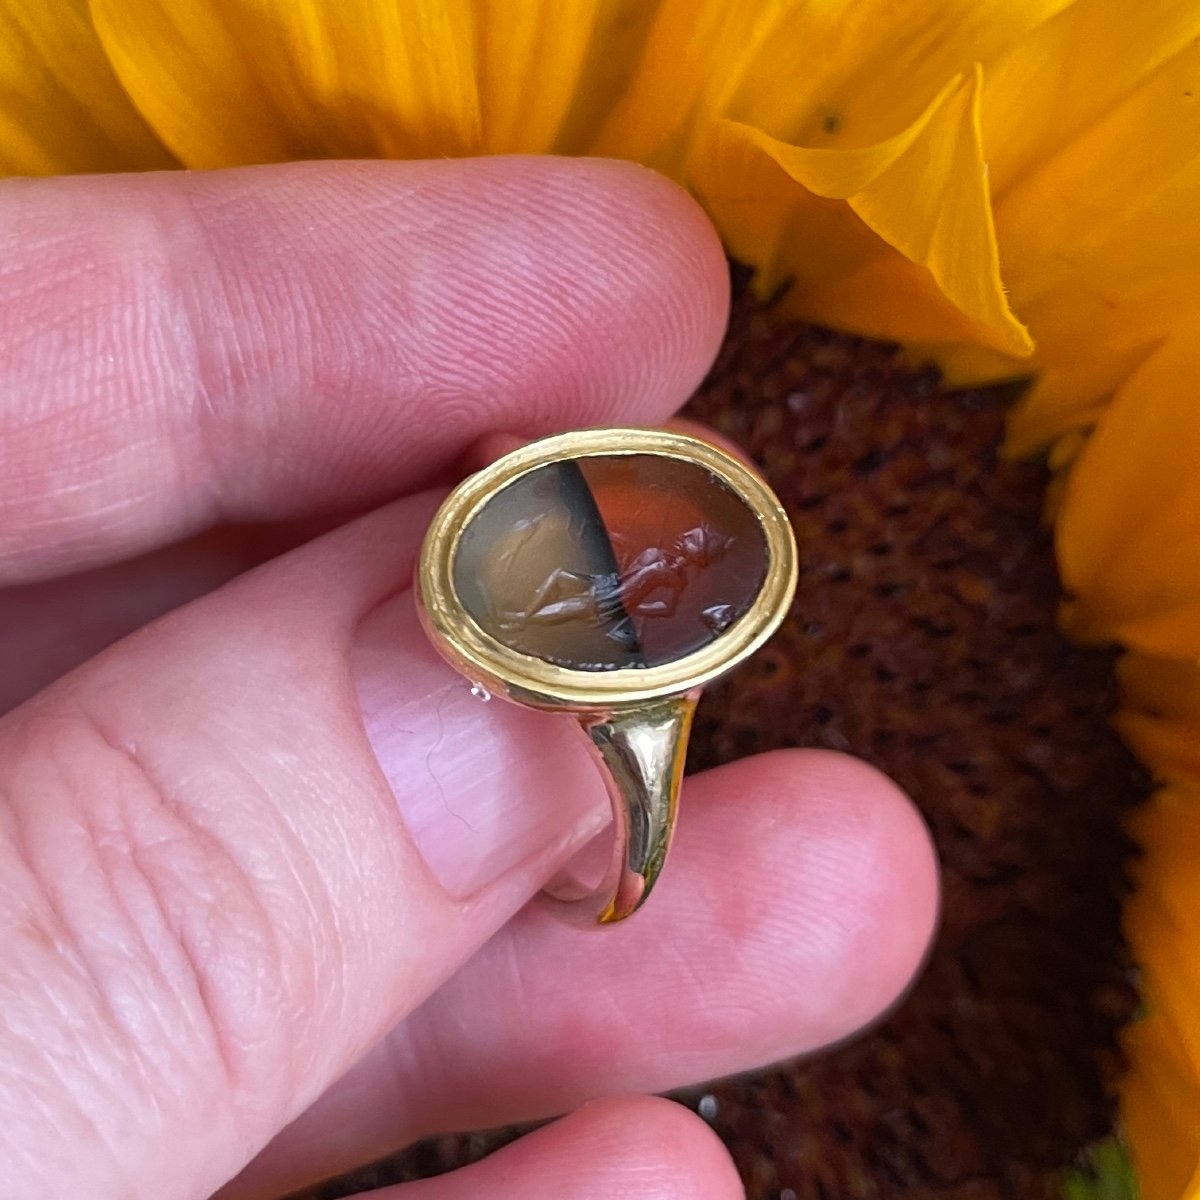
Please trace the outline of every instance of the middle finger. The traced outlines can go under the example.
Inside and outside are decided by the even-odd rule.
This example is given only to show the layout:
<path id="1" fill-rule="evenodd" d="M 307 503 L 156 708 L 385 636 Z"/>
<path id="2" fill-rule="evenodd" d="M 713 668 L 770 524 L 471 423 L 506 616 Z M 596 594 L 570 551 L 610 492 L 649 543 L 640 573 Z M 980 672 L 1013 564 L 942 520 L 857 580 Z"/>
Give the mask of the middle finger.
<path id="1" fill-rule="evenodd" d="M 532 905 L 281 1136 L 221 1198 L 231 1200 L 282 1192 L 370 1161 L 428 1133 L 520 1122 L 568 1110 L 595 1096 L 625 1091 L 663 1091 L 765 1064 L 839 1040 L 879 1014 L 905 988 L 928 943 L 938 903 L 934 859 L 924 826 L 909 802 L 886 779 L 862 763 L 826 751 L 763 755 L 688 779 L 679 836 L 653 904 L 627 924 L 600 932 L 574 930 Z"/>

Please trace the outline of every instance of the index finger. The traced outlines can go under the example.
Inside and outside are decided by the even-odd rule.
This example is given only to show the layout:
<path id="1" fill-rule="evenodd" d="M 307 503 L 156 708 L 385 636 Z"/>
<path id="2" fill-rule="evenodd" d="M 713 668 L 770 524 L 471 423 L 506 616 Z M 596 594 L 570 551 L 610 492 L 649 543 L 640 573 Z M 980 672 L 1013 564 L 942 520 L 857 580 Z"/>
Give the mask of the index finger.
<path id="1" fill-rule="evenodd" d="M 120 559 L 220 523 L 352 510 L 428 482 L 476 437 L 499 428 L 531 436 L 573 426 L 659 422 L 687 398 L 715 354 L 727 309 L 727 273 L 718 241 L 697 207 L 675 186 L 641 168 L 615 162 L 517 157 L 414 163 L 307 163 L 206 173 L 6 181 L 0 187 L 0 568 L 0 583 L 27 581 Z"/>

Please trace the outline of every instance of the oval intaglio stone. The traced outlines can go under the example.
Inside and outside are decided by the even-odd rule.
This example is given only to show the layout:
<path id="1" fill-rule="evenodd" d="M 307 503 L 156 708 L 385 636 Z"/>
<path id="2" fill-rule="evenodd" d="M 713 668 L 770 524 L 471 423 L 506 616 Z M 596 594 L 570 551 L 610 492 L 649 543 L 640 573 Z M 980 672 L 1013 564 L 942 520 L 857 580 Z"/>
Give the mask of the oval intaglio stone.
<path id="1" fill-rule="evenodd" d="M 664 455 L 644 453 L 569 458 L 535 468 L 497 493 L 470 519 L 458 542 L 453 569 L 454 588 L 467 613 L 488 635 L 512 649 L 567 668 L 595 671 L 656 666 L 679 659 L 707 645 L 750 610 L 767 572 L 768 550 L 763 528 L 746 502 L 703 466 Z"/>

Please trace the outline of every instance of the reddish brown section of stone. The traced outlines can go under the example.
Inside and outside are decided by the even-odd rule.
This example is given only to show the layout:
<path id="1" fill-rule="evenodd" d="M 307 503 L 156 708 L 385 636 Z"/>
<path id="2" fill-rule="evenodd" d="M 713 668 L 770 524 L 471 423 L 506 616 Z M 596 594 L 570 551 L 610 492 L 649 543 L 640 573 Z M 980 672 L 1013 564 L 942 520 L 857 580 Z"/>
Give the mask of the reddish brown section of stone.
<path id="1" fill-rule="evenodd" d="M 454 570 L 456 592 L 467 611 L 486 633 L 510 648 L 567 668 L 598 671 L 655 666 L 675 661 L 709 644 L 747 612 L 761 588 L 767 565 L 766 541 L 756 517 L 741 497 L 700 465 L 661 454 L 592 456 L 539 466 L 502 490 L 472 518 L 460 537 Z"/>
<path id="2" fill-rule="evenodd" d="M 716 1100 L 715 1127 L 732 1149 L 755 1200 L 1050 1200 L 1080 1147 L 1110 1130 L 1114 1106 L 1104 1083 L 1118 1068 L 1115 1034 L 1136 1006 L 1118 923 L 1130 848 L 1120 829 L 1125 812 L 1144 794 L 1144 778 L 1107 726 L 1115 700 L 1110 653 L 1070 646 L 1055 629 L 1057 582 L 1050 539 L 1040 521 L 1045 474 L 1039 466 L 1000 459 L 1005 393 L 944 393 L 933 371 L 908 371 L 890 347 L 787 324 L 743 298 L 723 354 L 690 413 L 715 425 L 756 456 L 793 515 L 803 569 L 795 615 L 770 645 L 703 700 L 692 745 L 692 769 L 779 746 L 827 746 L 864 756 L 894 777 L 912 794 L 932 827 L 944 870 L 945 921 L 929 966 L 904 1004 L 878 1029 L 813 1060 L 707 1089 Z M 431 1142 L 325 1196 L 448 1167 L 495 1146 L 497 1138 Z"/>
<path id="3" fill-rule="evenodd" d="M 648 666 L 674 661 L 707 645 L 748 611 L 760 589 L 767 569 L 766 541 L 757 519 L 743 500 L 707 470 L 681 460 L 643 455 L 584 458 L 579 462 L 610 536 L 618 566 L 622 604 L 631 620 Z"/>

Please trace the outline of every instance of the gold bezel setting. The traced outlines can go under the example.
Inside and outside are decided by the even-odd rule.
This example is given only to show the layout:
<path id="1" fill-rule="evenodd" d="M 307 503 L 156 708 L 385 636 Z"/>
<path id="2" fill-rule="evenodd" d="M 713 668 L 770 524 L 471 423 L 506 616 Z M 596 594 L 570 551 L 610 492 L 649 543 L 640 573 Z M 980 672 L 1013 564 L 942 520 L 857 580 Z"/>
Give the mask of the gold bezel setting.
<path id="1" fill-rule="evenodd" d="M 418 606 L 428 633 L 439 650 L 465 677 L 491 691 L 531 707 L 582 712 L 595 712 L 693 692 L 745 659 L 768 639 L 786 614 L 796 587 L 798 566 L 795 541 L 788 518 L 768 485 L 745 464 L 709 442 L 678 432 L 639 428 L 596 428 L 556 435 L 534 441 L 505 456 L 465 480 L 443 501 L 427 532 L 417 570 Z M 765 538 L 768 563 L 762 585 L 749 610 L 710 643 L 674 661 L 650 667 L 592 671 L 566 668 L 511 649 L 487 634 L 466 611 L 455 590 L 453 571 L 458 543 L 464 529 L 495 495 L 528 472 L 563 459 L 641 454 L 675 458 L 703 467 L 739 496 L 756 517 Z"/>

